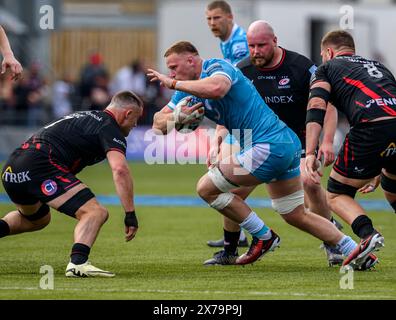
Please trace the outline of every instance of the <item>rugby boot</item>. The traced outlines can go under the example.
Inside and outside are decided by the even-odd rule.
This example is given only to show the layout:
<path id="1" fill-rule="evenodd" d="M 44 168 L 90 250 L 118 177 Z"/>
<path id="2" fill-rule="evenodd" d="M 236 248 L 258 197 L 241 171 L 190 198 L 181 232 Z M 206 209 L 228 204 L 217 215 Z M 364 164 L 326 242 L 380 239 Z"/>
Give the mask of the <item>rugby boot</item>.
<path id="1" fill-rule="evenodd" d="M 335 266 L 338 265 L 342 265 L 344 258 L 343 254 L 337 249 L 324 242 L 320 247 L 325 250 L 329 267 Z"/>
<path id="2" fill-rule="evenodd" d="M 364 271 L 372 269 L 370 268 L 375 268 L 375 265 L 380 262 L 379 261 L 378 257 L 376 256 L 372 253 L 370 253 L 366 259 L 360 266 L 360 267 L 354 270 L 359 271 Z"/>
<path id="3" fill-rule="evenodd" d="M 65 273 L 66 277 L 83 277 L 81 278 L 90 277 L 113 277 L 116 275 L 113 273 L 108 271 L 102 270 L 94 266 L 89 262 L 86 262 L 82 264 L 77 265 L 72 263 L 71 261 L 67 266 L 66 271 Z"/>
<path id="4" fill-rule="evenodd" d="M 344 261 L 342 265 L 344 267 L 349 266 L 356 270 L 361 268 L 367 260 L 367 258 L 371 252 L 375 251 L 384 246 L 384 238 L 378 231 L 374 231 L 372 234 L 361 240 L 357 246 Z"/>
<path id="5" fill-rule="evenodd" d="M 213 257 L 213 258 L 207 260 L 202 264 L 206 266 L 215 265 L 234 265 L 236 264 L 236 260 L 238 257 L 238 252 L 232 253 L 230 253 L 224 250 L 215 253 Z"/>
<path id="6" fill-rule="evenodd" d="M 280 238 L 275 232 L 271 230 L 271 239 L 263 240 L 253 236 L 252 242 L 248 251 L 242 255 L 237 258 L 236 263 L 238 265 L 243 265 L 250 264 L 258 260 L 269 251 L 273 251 L 279 246 L 280 242 Z"/>

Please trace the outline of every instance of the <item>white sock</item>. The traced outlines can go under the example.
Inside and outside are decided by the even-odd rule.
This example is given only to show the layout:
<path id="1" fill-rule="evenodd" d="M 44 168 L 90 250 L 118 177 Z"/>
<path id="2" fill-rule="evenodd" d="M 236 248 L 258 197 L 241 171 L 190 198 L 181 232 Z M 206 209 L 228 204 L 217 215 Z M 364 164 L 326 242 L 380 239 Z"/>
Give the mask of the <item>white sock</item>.
<path id="1" fill-rule="evenodd" d="M 243 228 L 247 231 L 253 236 L 263 240 L 266 240 L 271 238 L 271 231 L 257 215 L 256 213 L 252 211 L 249 215 L 240 225 Z"/>
<path id="2" fill-rule="evenodd" d="M 337 242 L 336 248 L 340 251 L 341 251 L 344 256 L 347 256 L 355 249 L 357 245 L 356 243 L 351 237 L 344 235 L 338 243 Z"/>

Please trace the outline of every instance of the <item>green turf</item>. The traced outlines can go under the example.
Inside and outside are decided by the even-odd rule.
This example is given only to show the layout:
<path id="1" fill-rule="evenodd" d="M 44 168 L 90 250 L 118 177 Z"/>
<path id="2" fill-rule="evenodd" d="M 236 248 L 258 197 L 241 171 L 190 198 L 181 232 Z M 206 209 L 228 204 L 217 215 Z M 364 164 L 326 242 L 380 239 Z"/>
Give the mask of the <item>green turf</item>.
<path id="1" fill-rule="evenodd" d="M 216 251 L 205 245 L 206 240 L 221 236 L 219 215 L 209 208 L 143 207 L 137 208 L 140 224 L 140 229 L 136 238 L 128 243 L 124 242 L 122 217 L 123 213 L 120 207 L 109 207 L 110 219 L 103 227 L 90 255 L 90 260 L 98 266 L 115 272 L 117 276 L 112 279 L 68 279 L 63 276 L 68 259 L 75 221 L 54 211 L 51 224 L 43 231 L 0 239 L 0 299 L 202 299 L 389 299 L 396 299 L 396 269 L 394 265 L 396 258 L 396 216 L 389 211 L 368 213 L 385 237 L 387 245 L 378 254 L 381 261 L 375 271 L 354 273 L 354 290 L 342 290 L 339 284 L 341 276 L 338 268 L 328 268 L 323 250 L 319 250 L 320 241 L 289 226 L 276 214 L 268 209 L 257 209 L 260 216 L 279 233 L 282 239 L 281 247 L 252 266 L 203 267 L 201 263 Z M 149 166 L 133 162 L 131 166 L 135 182 L 135 189 L 137 194 L 173 194 L 194 195 L 196 181 L 205 171 L 204 166 L 175 166 L 165 165 Z M 114 188 L 108 166 L 104 164 L 86 170 L 79 177 L 98 194 L 114 194 Z M 41 275 L 40 267 L 44 265 L 51 265 L 55 271 L 54 290 L 43 290 L 39 288 Z M 12 209 L 12 205 L 0 205 L 2 215 Z M 253 196 L 266 196 L 262 186 Z M 373 197 L 382 198 L 378 190 Z M 346 233 L 352 234 L 350 228 L 346 227 Z"/>

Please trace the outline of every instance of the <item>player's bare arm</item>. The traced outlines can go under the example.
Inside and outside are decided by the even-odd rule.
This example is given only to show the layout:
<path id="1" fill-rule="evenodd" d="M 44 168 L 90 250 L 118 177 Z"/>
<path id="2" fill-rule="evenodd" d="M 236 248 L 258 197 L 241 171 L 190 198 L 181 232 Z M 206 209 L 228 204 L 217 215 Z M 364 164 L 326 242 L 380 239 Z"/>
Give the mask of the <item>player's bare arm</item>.
<path id="1" fill-rule="evenodd" d="M 196 80 L 185 80 L 185 81 L 173 79 L 152 69 L 148 69 L 149 73 L 147 75 L 151 78 L 150 81 L 160 81 L 162 85 L 170 89 L 174 89 L 188 93 L 189 93 L 197 97 L 209 99 L 221 99 L 228 92 L 231 87 L 231 82 L 226 76 L 220 75 L 214 75 L 210 77 L 202 79 Z"/>
<path id="2" fill-rule="evenodd" d="M 159 111 L 154 114 L 153 121 L 152 129 L 156 132 L 160 132 L 163 134 L 167 134 L 168 132 L 169 127 L 169 123 L 174 122 L 174 118 L 173 111 L 167 106 L 165 106 Z"/>
<path id="3" fill-rule="evenodd" d="M 12 76 L 12 80 L 17 80 L 21 75 L 23 70 L 21 65 L 17 59 L 15 58 L 4 29 L 0 26 L 0 49 L 2 56 L 3 54 L 3 59 L 1 67 L 1 74 L 5 73 L 7 68 L 9 68 L 11 72 Z"/>
<path id="4" fill-rule="evenodd" d="M 335 133 L 337 128 L 338 116 L 336 108 L 330 103 L 328 103 L 325 117 L 323 127 L 323 139 L 318 152 L 318 156 L 319 160 L 323 154 L 324 166 L 328 166 L 334 161 L 335 157 L 333 145 Z"/>
<path id="5" fill-rule="evenodd" d="M 329 83 L 323 81 L 312 83 L 310 90 L 310 99 L 308 103 L 307 112 L 306 137 L 306 170 L 311 179 L 316 183 L 320 183 L 320 177 L 321 173 L 316 170 L 320 167 L 316 157 L 315 152 L 316 147 L 318 146 L 320 134 L 321 134 L 326 112 L 327 108 L 328 97 L 329 97 L 331 88 Z"/>
<path id="6" fill-rule="evenodd" d="M 112 171 L 114 184 L 122 205 L 126 213 L 130 213 L 135 211 L 133 196 L 133 182 L 128 165 L 126 160 L 125 155 L 120 152 L 116 151 L 109 151 L 107 154 L 107 158 Z M 126 225 L 125 230 L 125 237 L 126 241 L 132 240 L 135 236 L 138 229 L 137 221 L 136 219 L 136 223 L 132 223 L 132 225 Z"/>
<path id="7" fill-rule="evenodd" d="M 229 132 L 228 131 L 225 127 L 221 125 L 216 125 L 215 135 L 211 143 L 207 158 L 207 166 L 209 167 L 213 165 L 218 161 L 218 157 L 220 152 L 220 147 L 225 138 Z"/>

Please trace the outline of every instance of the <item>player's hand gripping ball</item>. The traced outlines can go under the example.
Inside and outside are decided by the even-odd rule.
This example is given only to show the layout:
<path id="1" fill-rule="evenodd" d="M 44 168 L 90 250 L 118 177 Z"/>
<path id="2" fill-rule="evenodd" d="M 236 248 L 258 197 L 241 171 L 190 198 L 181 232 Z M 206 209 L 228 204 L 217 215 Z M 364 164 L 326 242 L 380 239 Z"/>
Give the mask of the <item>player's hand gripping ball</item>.
<path id="1" fill-rule="evenodd" d="M 188 133 L 194 131 L 200 124 L 204 118 L 204 107 L 200 101 L 196 98 L 192 96 L 187 96 L 178 102 L 174 109 L 175 129 L 179 132 L 184 133 Z M 188 110 L 189 107 L 192 110 Z"/>

